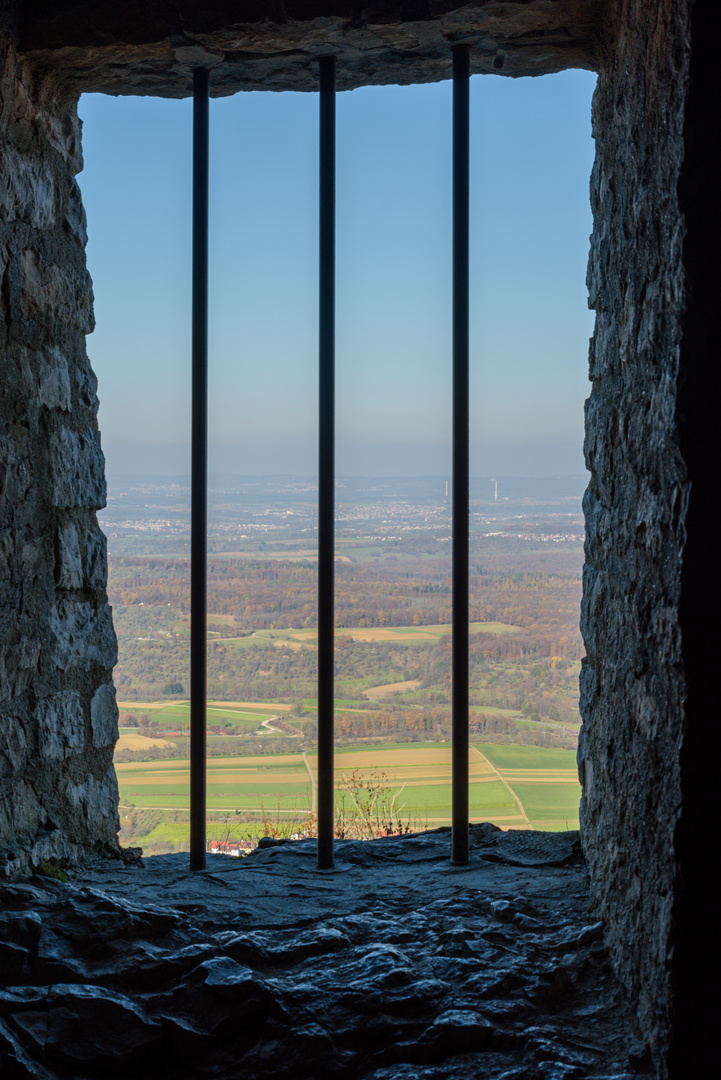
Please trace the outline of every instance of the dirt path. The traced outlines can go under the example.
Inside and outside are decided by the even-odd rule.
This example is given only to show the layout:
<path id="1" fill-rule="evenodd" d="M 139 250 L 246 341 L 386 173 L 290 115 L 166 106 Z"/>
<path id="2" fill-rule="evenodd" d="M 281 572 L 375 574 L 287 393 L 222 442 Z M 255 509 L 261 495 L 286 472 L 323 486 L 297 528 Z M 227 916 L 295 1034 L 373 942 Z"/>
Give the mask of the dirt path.
<path id="1" fill-rule="evenodd" d="M 311 812 L 315 814 L 317 810 L 317 801 L 316 778 L 308 761 L 307 754 L 304 750 L 301 755 L 310 779 L 311 787 Z"/>
<path id="2" fill-rule="evenodd" d="M 420 684 L 420 680 L 406 680 L 398 682 L 376 686 L 363 691 L 363 696 L 370 700 L 381 698 L 388 694 L 401 693 L 416 689 Z"/>
<path id="3" fill-rule="evenodd" d="M 483 763 L 487 765 L 507 789 L 517 804 L 527 825 L 530 830 L 534 829 L 519 798 L 513 789 L 491 762 L 473 745 L 470 749 L 480 758 Z"/>
<path id="4" fill-rule="evenodd" d="M 260 726 L 264 727 L 268 730 L 278 732 L 289 737 L 300 737 L 300 732 L 292 733 L 285 730 L 274 726 L 272 721 L 279 721 L 283 718 L 279 716 L 272 716 L 262 721 Z"/>

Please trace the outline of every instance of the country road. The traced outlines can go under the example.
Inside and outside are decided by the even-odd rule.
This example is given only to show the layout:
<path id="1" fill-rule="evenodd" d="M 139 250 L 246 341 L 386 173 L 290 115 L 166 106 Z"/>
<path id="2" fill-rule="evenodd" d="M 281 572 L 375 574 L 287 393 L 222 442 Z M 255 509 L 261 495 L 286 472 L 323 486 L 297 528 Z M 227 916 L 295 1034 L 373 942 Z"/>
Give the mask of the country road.
<path id="1" fill-rule="evenodd" d="M 300 737 L 300 733 L 298 732 L 293 733 L 277 727 L 273 726 L 273 721 L 282 721 L 282 716 L 273 716 L 262 721 L 260 726 L 264 727 L 269 730 L 278 732 L 288 737 Z"/>
<path id="2" fill-rule="evenodd" d="M 517 804 L 527 825 L 530 830 L 534 830 L 534 826 L 532 825 L 520 800 L 514 790 L 488 758 L 484 755 L 473 745 L 471 749 L 496 775 L 501 782 L 507 789 Z"/>
<path id="3" fill-rule="evenodd" d="M 317 801 L 316 778 L 310 765 L 307 758 L 307 754 L 304 750 L 301 755 L 310 779 L 311 787 L 311 812 L 316 814 L 317 808 Z"/>

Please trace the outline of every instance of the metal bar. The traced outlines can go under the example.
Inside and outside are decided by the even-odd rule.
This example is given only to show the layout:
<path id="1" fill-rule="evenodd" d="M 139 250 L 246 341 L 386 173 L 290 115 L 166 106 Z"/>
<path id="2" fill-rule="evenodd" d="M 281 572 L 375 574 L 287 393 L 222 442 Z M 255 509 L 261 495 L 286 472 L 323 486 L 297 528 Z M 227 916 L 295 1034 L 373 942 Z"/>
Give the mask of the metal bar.
<path id="1" fill-rule="evenodd" d="M 453 46 L 453 441 L 452 479 L 453 483 L 452 606 L 452 861 L 457 864 L 467 864 L 469 848 L 469 740 L 468 717 L 469 695 L 469 318 L 469 117 L 470 45 Z"/>
<path id="2" fill-rule="evenodd" d="M 190 718 L 190 869 L 203 869 L 206 864 L 206 731 L 207 549 L 207 490 L 208 272 L 208 183 L 209 111 L 208 70 L 196 69 L 193 74 L 193 178 L 192 303 L 192 430 L 191 475 Z"/>
<path id="3" fill-rule="evenodd" d="M 321 57 L 320 63 L 319 262 L 319 507 L 318 530 L 318 793 L 317 798 L 318 830 L 318 869 L 328 869 L 334 866 L 333 840 L 334 822 L 334 570 L 335 422 L 335 104 L 336 62 L 334 57 Z"/>

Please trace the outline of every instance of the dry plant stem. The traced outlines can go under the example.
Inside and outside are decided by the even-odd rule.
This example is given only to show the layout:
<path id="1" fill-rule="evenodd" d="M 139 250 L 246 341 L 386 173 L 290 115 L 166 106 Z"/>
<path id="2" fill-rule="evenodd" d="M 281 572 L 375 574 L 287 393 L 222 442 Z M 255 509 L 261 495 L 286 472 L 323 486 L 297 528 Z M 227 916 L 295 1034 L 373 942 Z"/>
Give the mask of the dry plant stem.
<path id="1" fill-rule="evenodd" d="M 404 835 L 416 830 L 419 825 L 403 817 L 404 806 L 398 806 L 397 801 L 406 785 L 401 786 L 397 791 L 391 792 L 385 772 L 371 771 L 367 777 L 355 770 L 349 777 L 343 776 L 342 784 L 338 785 L 341 796 L 341 806 L 336 811 L 334 834 L 338 839 L 372 839 L 386 835 Z M 276 804 L 274 812 L 268 809 L 263 796 L 258 796 L 261 819 L 260 836 L 276 839 L 312 838 L 317 836 L 317 816 L 310 807 L 297 808 L 297 814 L 287 815 L 282 814 L 280 799 Z M 352 802 L 351 812 L 346 812 L 345 803 L 346 794 Z M 232 830 L 228 827 L 222 839 L 229 839 Z"/>

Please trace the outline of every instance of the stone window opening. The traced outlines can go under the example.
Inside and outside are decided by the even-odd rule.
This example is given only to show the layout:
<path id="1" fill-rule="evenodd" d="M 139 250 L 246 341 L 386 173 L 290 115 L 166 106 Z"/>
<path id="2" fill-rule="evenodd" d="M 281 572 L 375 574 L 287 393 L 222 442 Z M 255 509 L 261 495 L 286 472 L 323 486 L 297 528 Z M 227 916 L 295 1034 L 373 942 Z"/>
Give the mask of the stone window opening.
<path id="1" fill-rule="evenodd" d="M 715 638 L 704 618 L 715 589 L 712 507 L 715 503 L 718 367 L 712 360 L 717 261 L 719 138 L 712 114 L 709 5 L 638 0 L 588 0 L 472 5 L 342 5 L 321 11 L 314 3 L 252 6 L 243 25 L 221 0 L 202 8 L 183 0 L 169 16 L 159 2 L 138 12 L 82 0 L 38 0 L 2 11 L 2 156 L 0 251 L 3 362 L 0 491 L 2 766 L 2 872 L 10 880 L 47 860 L 83 861 L 91 851 L 112 851 L 116 827 L 110 705 L 106 699 L 114 658 L 113 634 L 105 600 L 105 553 L 94 517 L 105 491 L 95 418 L 97 401 L 83 341 L 93 322 L 83 252 L 84 221 L 76 184 L 80 147 L 75 101 L 80 88 L 182 94 L 193 66 L 209 66 L 220 94 L 241 83 L 299 87 L 307 77 L 319 48 L 339 44 L 349 80 L 433 78 L 445 62 L 448 41 L 471 37 L 480 69 L 517 73 L 589 65 L 600 72 L 593 117 L 598 148 L 591 186 L 595 220 L 588 290 L 598 318 L 591 353 L 592 392 L 587 411 L 587 452 L 593 475 L 586 498 L 587 543 L 583 619 L 588 652 L 582 687 L 586 773 L 582 832 L 595 912 L 604 923 L 606 946 L 650 1054 L 626 1054 L 626 1071 L 652 1068 L 661 1078 L 713 1073 L 710 964 L 705 936 L 713 923 L 700 828 L 710 815 Z M 306 1071 L 358 1051 L 337 1039 L 343 1023 L 287 1025 L 281 987 L 256 976 L 260 957 L 289 958 L 279 939 L 238 930 L 240 940 L 192 941 L 167 962 L 218 1023 L 214 1032 L 171 1015 L 161 1018 L 101 980 L 102 949 L 121 932 L 147 938 L 193 922 L 192 898 L 171 915 L 101 898 L 96 877 L 89 893 L 75 896 L 61 918 L 55 899 L 67 885 L 35 882 L 3 886 L 3 956 L 18 988 L 1 992 L 1 1052 L 17 1075 L 96 1070 L 114 1054 L 150 1064 L 162 1044 L 184 1059 L 208 1037 L 232 1040 L 240 1014 L 286 1049 L 301 1046 Z M 413 947 L 386 939 L 357 945 L 367 958 L 361 993 L 384 1019 L 387 1047 L 405 1047 L 368 1065 L 379 1076 L 403 1075 L 420 1063 L 441 1075 L 451 1042 L 473 1055 L 499 1053 L 503 1011 L 485 1017 L 478 1007 L 481 982 L 424 1013 L 425 1027 L 403 1029 L 403 1008 L 420 1017 L 419 997 L 390 1007 L 393 981 L 431 993 Z M 485 1057 L 497 1069 L 574 1074 L 569 1048 L 548 1042 L 546 1019 L 523 1034 L 526 1066 Z M 294 957 L 338 953 L 356 931 L 348 918 L 306 940 L 292 935 Z M 535 917 L 490 900 L 480 952 L 501 943 L 505 915 Z M 450 960 L 453 941 L 472 941 L 468 927 L 432 927 L 426 929 Z M 83 1016 L 88 1039 L 68 1040 L 67 1016 Z M 132 1038 L 113 1048 L 112 1034 L 133 1015 Z M 414 916 L 397 895 L 391 902 L 409 929 Z M 95 923 L 98 952 L 81 954 Z M 368 1032 L 359 1019 L 347 1031 Z"/>
<path id="2" fill-rule="evenodd" d="M 202 795 L 196 805 L 200 811 L 196 815 L 196 819 L 200 819 L 202 824 L 200 828 L 196 827 L 196 835 L 198 835 L 198 850 L 193 857 L 195 866 L 200 866 L 204 865 L 204 858 L 206 847 L 204 826 L 205 820 L 205 816 L 202 805 Z M 200 763 L 199 770 L 204 773 L 204 753 L 200 753 Z M 201 703 L 201 711 L 203 711 L 205 698 L 205 693 L 200 693 Z M 200 564 L 204 568 L 205 560 L 201 554 Z M 201 641 L 205 635 L 199 632 Z M 202 534 L 205 535 L 205 528 L 202 526 Z M 200 470 L 203 474 L 203 480 L 205 480 L 204 470 Z M 203 572 L 203 584 L 206 577 Z M 204 730 L 205 725 L 201 722 L 201 726 Z M 191 823 L 193 819 L 192 810 L 191 812 Z M 200 609 L 204 606 L 201 601 Z M 191 826 L 191 837 L 193 831 Z M 201 789 L 204 784 L 201 783 Z M 194 76 L 198 75 L 197 71 Z M 205 167 L 207 171 L 207 163 Z M 192 848 L 192 840 L 191 842 L 191 850 Z"/>

